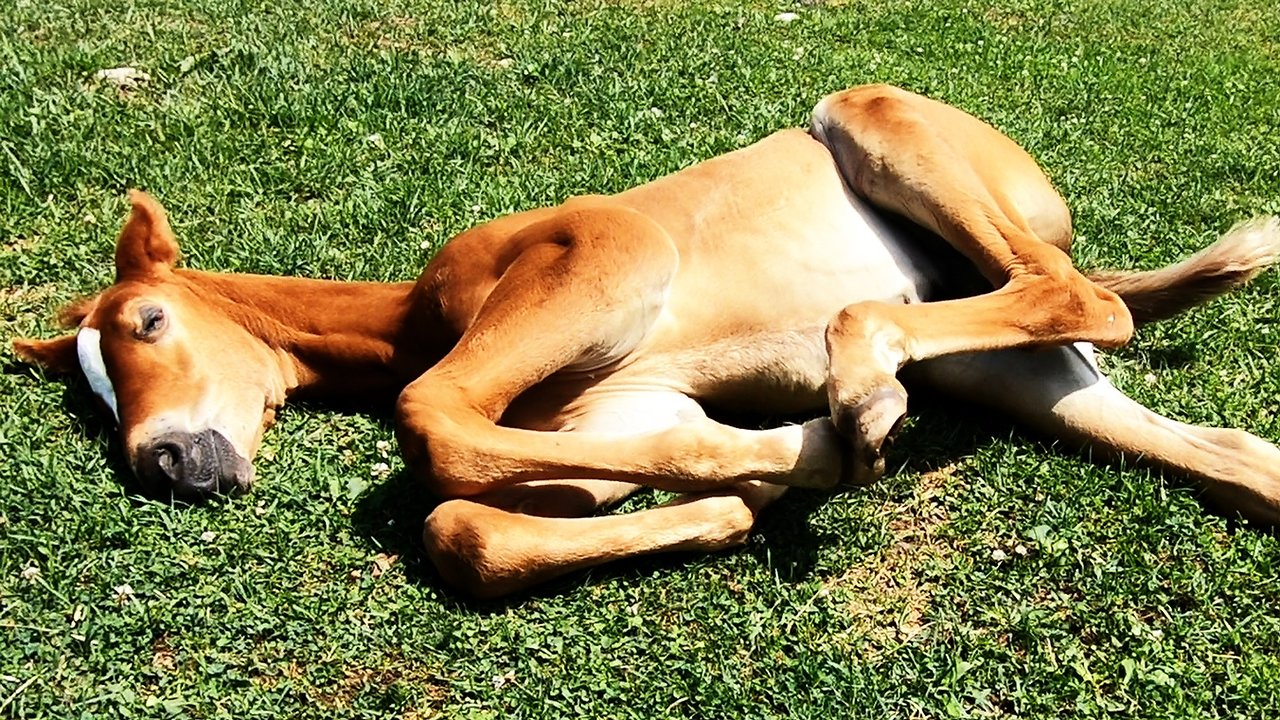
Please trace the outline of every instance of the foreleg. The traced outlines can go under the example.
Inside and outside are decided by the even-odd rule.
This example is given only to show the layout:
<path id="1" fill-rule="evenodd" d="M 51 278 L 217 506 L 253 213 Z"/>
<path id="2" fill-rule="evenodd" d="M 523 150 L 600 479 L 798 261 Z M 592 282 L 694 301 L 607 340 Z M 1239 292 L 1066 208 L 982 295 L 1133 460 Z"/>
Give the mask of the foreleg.
<path id="1" fill-rule="evenodd" d="M 451 500 L 437 507 L 428 518 L 423 535 L 428 554 L 446 581 L 474 597 L 491 598 L 522 590 L 574 571 L 629 557 L 672 551 L 710 552 L 737 546 L 744 542 L 762 509 L 785 492 L 786 487 L 757 482 L 744 482 L 714 493 L 681 496 L 667 505 L 627 514 L 582 518 L 548 518 L 510 512 L 468 499 Z"/>
<path id="2" fill-rule="evenodd" d="M 749 479 L 800 486 L 829 487 L 840 479 L 843 450 L 828 419 L 762 431 L 740 430 L 698 416 L 672 429 L 631 436 L 589 432 L 555 433 L 503 427 L 497 423 L 515 397 L 557 372 L 588 372 L 624 360 L 644 340 L 661 311 L 679 260 L 672 242 L 663 229 L 640 213 L 602 203 L 577 205 L 525 229 L 515 245 L 525 248 L 509 267 L 454 350 L 401 393 L 397 409 L 397 434 L 409 466 L 443 497 L 472 496 L 528 481 L 587 478 L 637 483 L 678 492 L 715 490 Z"/>

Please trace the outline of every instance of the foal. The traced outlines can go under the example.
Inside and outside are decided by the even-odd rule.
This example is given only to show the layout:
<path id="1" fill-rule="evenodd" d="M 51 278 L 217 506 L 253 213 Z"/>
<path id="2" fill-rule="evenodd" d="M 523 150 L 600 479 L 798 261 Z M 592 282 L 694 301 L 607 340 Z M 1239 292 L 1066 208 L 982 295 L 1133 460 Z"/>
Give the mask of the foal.
<path id="1" fill-rule="evenodd" d="M 742 543 L 760 511 L 789 488 L 871 483 L 883 473 L 885 443 L 904 416 L 907 394 L 896 375 L 909 365 L 918 379 L 958 399 L 993 406 L 1054 437 L 1187 476 L 1228 511 L 1266 522 L 1280 521 L 1280 449 L 1244 431 L 1193 427 L 1156 415 L 1119 393 L 1098 371 L 1092 347 L 1127 343 L 1136 323 L 1164 318 L 1249 280 L 1280 253 L 1280 221 L 1263 218 L 1238 226 L 1207 250 L 1175 266 L 1148 272 L 1081 276 L 1068 259 L 1072 226 L 1066 205 L 1033 160 L 1004 135 L 962 111 L 899 89 L 871 85 L 836 93 L 818 103 L 809 130 L 783 130 L 748 147 L 611 197 L 584 197 L 494 220 L 453 238 L 414 282 L 378 285 L 177 270 L 178 248 L 160 205 L 139 191 L 116 247 L 116 284 L 63 313 L 76 335 L 14 342 L 19 357 L 52 370 L 81 373 L 118 422 L 131 468 L 151 490 L 189 500 L 250 486 L 260 435 L 285 400 L 304 395 L 325 399 L 398 393 L 397 434 L 408 465 L 429 489 L 446 499 L 425 522 L 425 547 L 445 578 L 474 595 L 495 596 L 612 559 L 667 550 L 714 550 Z M 740 429 L 709 419 L 704 405 L 767 414 L 810 413 L 809 422 L 761 430 Z M 592 515 L 645 485 L 682 493 L 668 505 L 624 515 Z"/>

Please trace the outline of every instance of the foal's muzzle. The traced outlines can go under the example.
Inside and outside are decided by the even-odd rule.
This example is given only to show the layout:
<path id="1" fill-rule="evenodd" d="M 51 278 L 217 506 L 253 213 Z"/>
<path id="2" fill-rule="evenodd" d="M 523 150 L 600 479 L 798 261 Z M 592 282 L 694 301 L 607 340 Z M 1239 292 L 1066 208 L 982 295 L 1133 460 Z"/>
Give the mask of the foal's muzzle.
<path id="1" fill-rule="evenodd" d="M 226 438 L 215 430 L 206 430 L 196 434 L 175 432 L 157 436 L 138 448 L 135 457 L 135 472 L 149 494 L 161 496 L 171 496 L 175 499 L 190 502 L 202 501 L 214 495 L 247 489 L 252 481 L 252 467 L 249 461 L 241 457 Z"/>

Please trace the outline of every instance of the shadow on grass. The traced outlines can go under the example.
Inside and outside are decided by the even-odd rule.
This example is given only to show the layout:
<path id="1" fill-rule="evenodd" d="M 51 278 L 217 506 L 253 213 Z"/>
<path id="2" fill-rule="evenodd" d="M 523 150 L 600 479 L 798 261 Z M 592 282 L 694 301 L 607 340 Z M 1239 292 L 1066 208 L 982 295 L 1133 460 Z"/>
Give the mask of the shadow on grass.
<path id="1" fill-rule="evenodd" d="M 535 599 L 557 597 L 591 584 L 652 579 L 688 566 L 691 561 L 705 557 L 706 553 L 676 552 L 626 559 L 567 575 L 526 591 L 492 601 L 472 601 L 446 587 L 426 555 L 421 540 L 422 522 L 438 503 L 408 472 L 401 472 L 360 497 L 352 519 L 355 530 L 386 552 L 399 554 L 409 581 L 445 588 L 452 598 L 481 613 L 501 612 Z M 878 506 L 884 503 L 884 494 L 858 487 L 829 491 L 793 490 L 763 513 L 749 542 L 742 548 L 725 553 L 750 553 L 785 582 L 799 583 L 810 579 L 825 548 L 846 540 L 838 531 L 824 530 L 810 520 L 836 493 Z M 937 469 L 973 452 L 982 445 L 1007 439 L 1013 425 L 1008 421 L 980 411 L 948 407 L 922 393 L 918 406 L 913 404 L 912 414 L 923 414 L 903 431 L 889 457 L 896 475 L 918 474 Z M 896 492 L 911 492 L 906 488 L 898 488 Z"/>
<path id="2" fill-rule="evenodd" d="M 1141 361 L 1153 370 L 1164 370 L 1184 368 L 1193 365 L 1201 359 L 1200 353 L 1196 347 L 1188 344 L 1172 344 L 1144 349 L 1141 355 Z"/>
<path id="3" fill-rule="evenodd" d="M 86 381 L 78 377 L 60 377 L 55 380 L 62 384 L 61 403 L 71 417 L 76 418 L 76 427 L 86 439 L 102 448 L 109 467 L 134 505 L 139 505 L 148 501 L 141 485 L 127 462 L 120 434 L 110 414 L 87 386 Z"/>
<path id="4" fill-rule="evenodd" d="M 421 541 L 423 521 L 440 501 L 432 496 L 409 471 L 401 471 L 382 483 L 371 488 L 357 499 L 351 522 L 356 533 L 367 538 L 384 552 L 399 555 L 404 573 L 409 581 L 443 587 L 443 582 L 426 555 Z"/>
<path id="5" fill-rule="evenodd" d="M 913 391 L 910 412 L 911 420 L 896 439 L 887 456 L 890 475 L 879 484 L 868 488 L 849 487 L 830 492 L 796 491 L 785 496 L 762 516 L 754 532 L 759 538 L 745 549 L 756 555 L 762 563 L 768 563 L 779 578 L 789 582 L 802 582 L 811 577 L 825 546 L 847 540 L 839 531 L 817 530 L 809 518 L 837 494 L 864 506 L 865 515 L 871 515 L 886 502 L 886 483 L 897 483 L 890 492 L 896 495 L 915 493 L 919 476 L 953 463 L 987 445 L 1007 439 L 1014 426 L 1007 419 L 967 406 L 956 406 L 922 391 Z M 907 477 L 916 478 L 908 487 L 902 479 Z"/>

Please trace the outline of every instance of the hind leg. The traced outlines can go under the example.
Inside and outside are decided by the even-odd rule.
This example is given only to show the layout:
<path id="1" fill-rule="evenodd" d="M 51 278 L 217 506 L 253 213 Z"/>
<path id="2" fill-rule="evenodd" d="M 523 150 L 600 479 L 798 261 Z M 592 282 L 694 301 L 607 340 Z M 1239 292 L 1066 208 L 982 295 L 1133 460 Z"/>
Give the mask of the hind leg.
<path id="1" fill-rule="evenodd" d="M 1091 346 L 1084 345 L 970 354 L 932 360 L 915 365 L 911 374 L 945 393 L 1002 410 L 1043 433 L 1091 450 L 1094 457 L 1126 459 L 1185 477 L 1199 485 L 1208 501 L 1226 513 L 1269 524 L 1280 524 L 1280 448 L 1245 431 L 1188 425 L 1159 415 L 1121 393 L 1097 370 Z"/>
<path id="2" fill-rule="evenodd" d="M 905 412 L 905 392 L 895 378 L 897 371 L 911 362 L 957 353 L 1084 341 L 1110 347 L 1126 343 L 1134 330 L 1128 309 L 1114 293 L 1095 285 L 1074 269 L 1065 251 L 1070 241 L 1070 214 L 1051 184 L 1028 154 L 994 128 L 957 109 L 896 88 L 870 85 L 827 96 L 814 110 L 812 132 L 831 151 L 849 188 L 879 207 L 905 217 L 939 235 L 974 264 L 995 291 L 975 298 L 905 306 L 871 302 L 855 303 L 843 309 L 829 324 L 826 337 L 830 361 L 827 387 L 832 418 L 852 442 L 866 481 L 875 478 L 882 468 L 881 445 Z"/>

